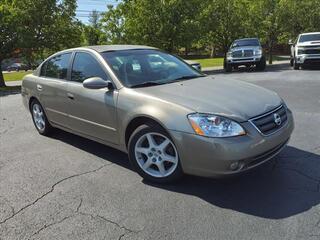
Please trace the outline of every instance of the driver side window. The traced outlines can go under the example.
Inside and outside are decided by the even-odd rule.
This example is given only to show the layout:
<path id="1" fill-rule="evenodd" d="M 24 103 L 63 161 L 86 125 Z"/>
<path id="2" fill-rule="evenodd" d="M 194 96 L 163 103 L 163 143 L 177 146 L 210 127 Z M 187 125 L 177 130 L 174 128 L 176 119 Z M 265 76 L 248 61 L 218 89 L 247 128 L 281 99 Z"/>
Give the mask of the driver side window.
<path id="1" fill-rule="evenodd" d="M 108 79 L 107 75 L 100 65 L 98 61 L 92 56 L 88 53 L 82 52 L 77 52 L 74 58 L 72 69 L 71 77 L 71 81 L 79 82 L 81 83 L 85 80 L 92 77 L 99 77 L 104 80 Z"/>

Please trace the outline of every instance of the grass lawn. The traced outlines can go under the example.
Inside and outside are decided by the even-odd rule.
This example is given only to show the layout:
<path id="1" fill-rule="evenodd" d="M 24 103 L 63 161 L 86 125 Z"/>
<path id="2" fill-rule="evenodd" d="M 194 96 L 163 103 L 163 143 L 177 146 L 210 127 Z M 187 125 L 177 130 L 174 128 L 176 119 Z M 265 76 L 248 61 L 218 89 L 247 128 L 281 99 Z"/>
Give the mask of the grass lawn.
<path id="1" fill-rule="evenodd" d="M 210 67 L 223 66 L 223 63 L 224 59 L 222 58 L 205 58 L 203 59 L 190 59 L 190 60 L 198 62 L 201 64 L 202 68 Z M 290 56 L 279 56 L 275 55 L 274 57 L 273 55 L 273 61 L 289 61 Z M 268 56 L 266 56 L 267 60 L 268 62 Z"/>
<path id="2" fill-rule="evenodd" d="M 28 72 L 22 71 L 18 72 L 14 72 L 6 73 L 2 74 L 4 75 L 4 80 L 7 81 L 18 81 L 22 80 L 23 77 L 28 74 L 32 73 L 32 71 L 26 71 Z"/>
<path id="3" fill-rule="evenodd" d="M 192 61 L 195 61 L 200 63 L 202 68 L 211 67 L 219 66 L 223 66 L 223 63 L 224 59 L 222 58 L 208 58 L 204 59 L 192 59 Z"/>
<path id="4" fill-rule="evenodd" d="M 289 61 L 290 60 L 290 56 L 279 56 L 275 55 L 277 56 L 273 56 L 273 61 Z M 266 57 L 268 61 L 268 56 L 266 56 Z"/>

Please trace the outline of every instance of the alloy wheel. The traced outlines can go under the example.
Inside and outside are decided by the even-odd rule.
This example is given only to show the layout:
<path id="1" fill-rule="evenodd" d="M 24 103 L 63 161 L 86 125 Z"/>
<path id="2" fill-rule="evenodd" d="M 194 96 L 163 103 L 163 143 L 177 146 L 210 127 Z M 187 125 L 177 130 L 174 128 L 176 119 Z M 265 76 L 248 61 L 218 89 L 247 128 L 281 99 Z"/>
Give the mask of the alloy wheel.
<path id="1" fill-rule="evenodd" d="M 45 128 L 45 118 L 43 110 L 41 106 L 37 103 L 34 103 L 32 107 L 32 115 L 36 126 L 38 130 L 43 131 Z"/>
<path id="2" fill-rule="evenodd" d="M 141 136 L 138 140 L 135 145 L 134 151 L 137 162 L 141 169 L 146 173 L 154 177 L 161 178 L 166 177 L 170 175 L 174 172 L 178 165 L 178 156 L 177 149 L 169 138 L 159 133 L 151 132 L 153 133 L 147 133 Z"/>

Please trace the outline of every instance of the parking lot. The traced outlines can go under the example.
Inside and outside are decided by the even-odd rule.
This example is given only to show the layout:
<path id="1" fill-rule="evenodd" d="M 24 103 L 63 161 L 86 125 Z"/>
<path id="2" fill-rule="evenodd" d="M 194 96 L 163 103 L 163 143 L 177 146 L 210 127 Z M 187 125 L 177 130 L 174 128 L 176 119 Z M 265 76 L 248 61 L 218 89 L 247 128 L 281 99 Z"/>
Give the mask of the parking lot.
<path id="1" fill-rule="evenodd" d="M 0 240 L 36 239 L 186 239 L 320 239 L 320 70 L 306 70 L 294 71 L 285 64 L 270 67 L 264 72 L 246 71 L 242 70 L 229 74 L 218 71 L 210 72 L 220 81 L 227 81 L 231 79 L 253 83 L 275 91 L 286 101 L 289 108 L 293 111 L 296 127 L 288 146 L 278 157 L 258 169 L 237 178 L 217 180 L 188 176 L 178 183 L 167 185 L 156 185 L 145 182 L 131 169 L 126 155 L 116 150 L 94 142 L 59 130 L 50 138 L 41 136 L 36 132 L 29 113 L 23 107 L 19 93 L 1 93 L 0 98 Z"/>

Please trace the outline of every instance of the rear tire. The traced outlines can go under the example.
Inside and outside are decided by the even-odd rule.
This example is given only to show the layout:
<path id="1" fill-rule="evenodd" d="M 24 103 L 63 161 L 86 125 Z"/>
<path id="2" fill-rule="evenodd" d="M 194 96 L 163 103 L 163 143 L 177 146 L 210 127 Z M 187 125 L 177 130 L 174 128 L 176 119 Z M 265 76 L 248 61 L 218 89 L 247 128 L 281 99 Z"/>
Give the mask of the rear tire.
<path id="1" fill-rule="evenodd" d="M 40 134 L 46 136 L 50 135 L 51 131 L 52 133 L 53 128 L 48 121 L 47 117 L 41 105 L 38 100 L 33 100 L 30 105 L 30 109 L 32 117 L 33 122 L 35 127 L 39 133 Z"/>
<path id="2" fill-rule="evenodd" d="M 171 138 L 163 128 L 157 125 L 147 124 L 138 127 L 132 134 L 129 140 L 128 149 L 129 159 L 133 167 L 140 176 L 146 180 L 158 183 L 169 183 L 177 180 L 183 176 L 183 172 L 180 163 L 178 152 Z"/>
<path id="3" fill-rule="evenodd" d="M 293 69 L 295 70 L 299 70 L 300 69 L 300 65 L 296 63 L 296 59 L 294 57 L 293 64 Z"/>

